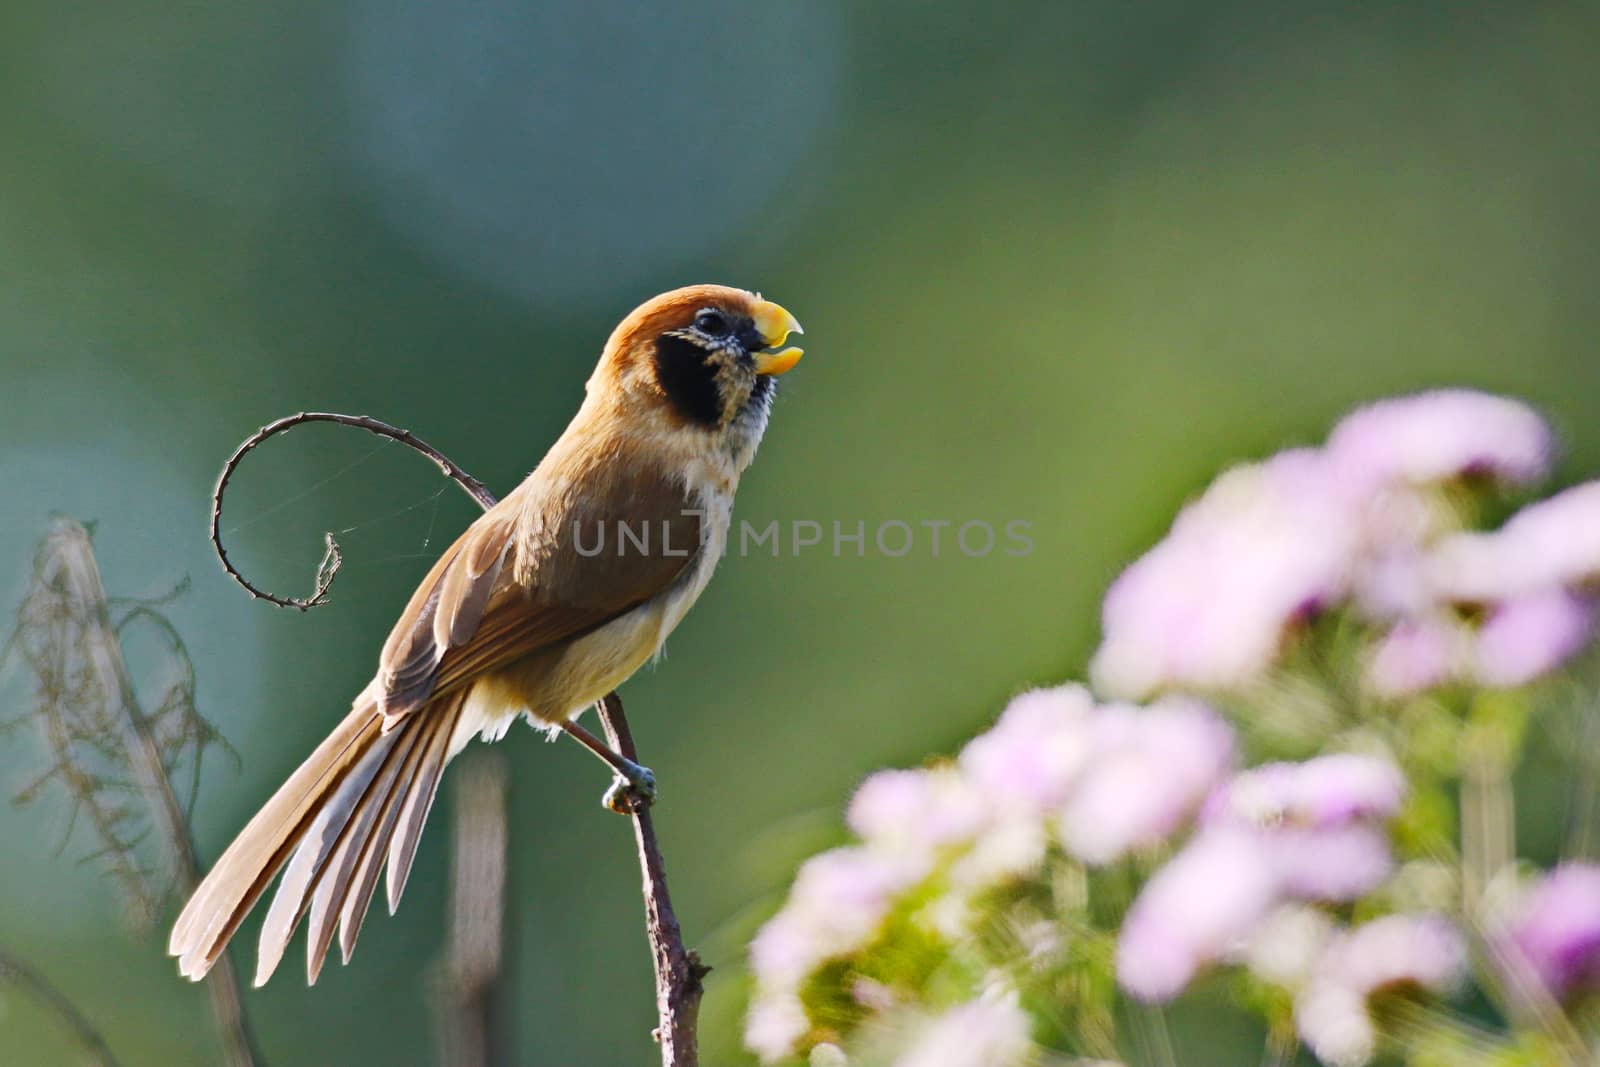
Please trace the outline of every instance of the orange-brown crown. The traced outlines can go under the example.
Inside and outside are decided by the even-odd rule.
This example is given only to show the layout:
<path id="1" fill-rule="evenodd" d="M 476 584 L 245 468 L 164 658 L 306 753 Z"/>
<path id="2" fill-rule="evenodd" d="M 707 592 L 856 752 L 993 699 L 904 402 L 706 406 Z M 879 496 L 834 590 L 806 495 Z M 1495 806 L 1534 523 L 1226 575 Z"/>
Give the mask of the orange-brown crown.
<path id="1" fill-rule="evenodd" d="M 799 324 L 786 309 L 744 289 L 712 284 L 699 284 L 672 290 L 646 301 L 624 318 L 610 335 L 589 388 L 644 386 L 648 391 L 657 386 L 652 361 L 662 336 L 690 330 L 700 313 L 710 308 L 723 313 L 730 322 L 744 322 L 754 326 L 760 348 L 755 354 L 753 371 L 758 374 L 777 375 L 791 369 L 802 353 L 796 347 L 777 352 L 790 333 L 802 332 Z"/>

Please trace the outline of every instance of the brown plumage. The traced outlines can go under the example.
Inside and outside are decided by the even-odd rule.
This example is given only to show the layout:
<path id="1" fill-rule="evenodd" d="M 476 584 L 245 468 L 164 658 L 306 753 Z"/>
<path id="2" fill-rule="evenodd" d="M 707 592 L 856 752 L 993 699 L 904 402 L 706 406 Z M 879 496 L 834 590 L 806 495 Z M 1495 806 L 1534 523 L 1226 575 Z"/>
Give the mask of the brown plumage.
<path id="1" fill-rule="evenodd" d="M 794 365 L 800 350 L 772 351 L 800 326 L 784 309 L 742 290 L 702 284 L 661 295 L 636 309 L 613 331 L 573 422 L 526 481 L 466 529 L 424 577 L 383 646 L 377 672 L 343 721 L 251 819 L 192 896 L 174 926 L 168 946 L 186 977 L 203 978 L 280 869 L 284 874 L 261 930 L 256 985 L 270 978 L 300 920 L 308 916 L 307 975 L 314 983 L 336 931 L 347 963 L 382 869 L 387 867 L 389 911 L 397 907 L 444 767 L 475 733 L 497 740 L 519 715 L 552 729 L 570 720 L 627 678 L 653 655 L 702 590 L 724 548 L 734 491 L 764 431 L 777 376 Z"/>

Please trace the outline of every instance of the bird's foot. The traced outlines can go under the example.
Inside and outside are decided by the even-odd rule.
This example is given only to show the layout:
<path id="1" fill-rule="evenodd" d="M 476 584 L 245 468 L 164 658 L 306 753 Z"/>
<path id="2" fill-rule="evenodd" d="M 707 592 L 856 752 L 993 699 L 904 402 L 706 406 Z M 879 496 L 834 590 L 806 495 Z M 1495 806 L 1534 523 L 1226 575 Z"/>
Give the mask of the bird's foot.
<path id="1" fill-rule="evenodd" d="M 602 798 L 602 805 L 617 814 L 631 815 L 647 809 L 653 805 L 656 795 L 656 781 L 654 773 L 650 769 L 629 761 L 626 767 L 619 772 Z"/>

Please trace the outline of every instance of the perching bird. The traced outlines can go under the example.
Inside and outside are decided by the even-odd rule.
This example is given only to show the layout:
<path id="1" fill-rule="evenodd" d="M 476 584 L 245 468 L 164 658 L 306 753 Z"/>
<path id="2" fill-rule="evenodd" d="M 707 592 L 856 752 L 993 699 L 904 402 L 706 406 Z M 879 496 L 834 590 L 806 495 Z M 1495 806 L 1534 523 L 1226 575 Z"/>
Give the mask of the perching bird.
<path id="1" fill-rule="evenodd" d="M 775 391 L 774 378 L 796 365 L 802 350 L 780 347 L 801 325 L 782 307 L 741 289 L 699 284 L 657 296 L 628 315 L 610 336 L 576 417 L 524 483 L 471 524 L 424 577 L 383 646 L 375 677 L 355 700 L 352 710 L 245 827 L 194 893 L 175 924 L 168 946 L 186 977 L 202 979 L 285 861 L 288 865 L 262 928 L 255 985 L 272 976 L 300 919 L 309 914 L 307 981 L 315 982 L 337 926 L 346 963 L 385 862 L 389 911 L 398 905 L 443 769 L 475 734 L 498 741 L 520 715 L 553 732 L 564 729 L 609 760 L 637 791 L 653 793 L 653 775 L 609 750 L 572 721 L 651 659 L 703 590 L 725 546 L 735 490 L 764 433 Z"/>

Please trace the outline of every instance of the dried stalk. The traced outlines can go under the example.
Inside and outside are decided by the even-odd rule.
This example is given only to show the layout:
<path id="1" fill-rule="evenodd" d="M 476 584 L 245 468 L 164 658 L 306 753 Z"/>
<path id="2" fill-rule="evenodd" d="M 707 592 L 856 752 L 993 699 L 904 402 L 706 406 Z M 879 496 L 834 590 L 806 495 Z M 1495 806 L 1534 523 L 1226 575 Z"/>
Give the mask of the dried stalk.
<path id="1" fill-rule="evenodd" d="M 643 881 L 647 931 L 655 971 L 659 1024 L 654 1034 L 661 1046 L 663 1067 L 698 1067 L 696 1032 L 703 977 L 710 971 L 695 954 L 685 949 L 667 888 L 664 866 L 648 809 L 641 806 L 632 813 Z M 280 597 L 254 586 L 230 564 L 220 539 L 222 496 L 241 458 L 272 436 L 307 422 L 320 421 L 355 427 L 404 444 L 429 458 L 485 510 L 497 502 L 491 491 L 449 459 L 411 433 L 374 418 L 333 413 L 301 413 L 272 422 L 242 442 L 224 466 L 212 499 L 211 540 L 227 573 L 255 597 L 277 605 L 305 610 L 326 602 L 326 594 L 343 558 L 331 534 L 326 535 L 327 551 L 319 568 L 313 593 L 305 598 Z M 629 759 L 637 758 L 619 696 L 612 692 L 598 706 L 610 744 Z"/>
<path id="2" fill-rule="evenodd" d="M 33 720 L 41 724 L 55 762 L 47 772 L 19 794 L 19 801 L 28 802 L 52 779 L 60 779 L 73 800 L 74 812 L 85 811 L 102 844 L 95 856 L 104 858 L 127 894 L 137 918 L 149 922 L 166 898 L 137 859 L 136 851 L 149 831 L 142 819 L 152 817 L 175 887 L 186 896 L 198 883 L 200 869 L 185 810 L 172 786 L 171 773 L 184 758 L 191 759 L 196 782 L 204 749 L 222 739 L 193 707 L 193 669 L 171 624 L 149 604 L 137 604 L 114 623 L 88 530 L 75 520 L 57 516 L 37 555 L 33 584 L 19 609 L 17 628 L 6 651 L 18 653 L 35 674 L 38 688 L 37 708 L 6 726 Z M 122 630 L 136 620 L 153 625 L 168 641 L 181 675 L 154 713 L 145 712 L 122 654 Z M 244 1013 L 237 975 L 225 956 L 206 985 L 224 1044 L 225 1061 L 233 1067 L 247 1067 L 261 1060 Z M 148 811 L 126 799 L 142 800 Z"/>
<path id="3" fill-rule="evenodd" d="M 59 1016 L 71 1031 L 73 1037 L 90 1061 L 103 1067 L 120 1067 L 119 1063 L 102 1036 L 69 998 L 29 965 L 5 952 L 0 952 L 0 984 L 10 983 L 25 989 Z"/>
<path id="4" fill-rule="evenodd" d="M 441 1062 L 456 1067 L 483 1067 L 505 1060 L 504 1050 L 496 1047 L 496 988 L 501 972 L 507 847 L 506 768 L 500 753 L 482 752 L 464 761 L 456 777 L 448 947 L 441 1001 Z"/>

